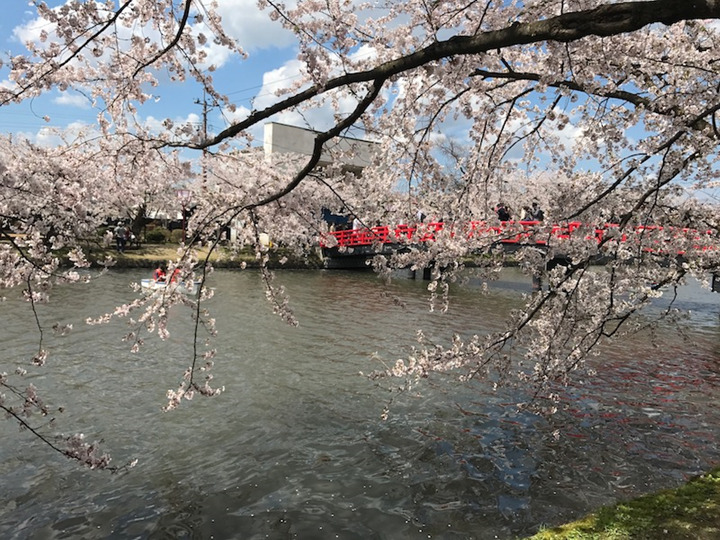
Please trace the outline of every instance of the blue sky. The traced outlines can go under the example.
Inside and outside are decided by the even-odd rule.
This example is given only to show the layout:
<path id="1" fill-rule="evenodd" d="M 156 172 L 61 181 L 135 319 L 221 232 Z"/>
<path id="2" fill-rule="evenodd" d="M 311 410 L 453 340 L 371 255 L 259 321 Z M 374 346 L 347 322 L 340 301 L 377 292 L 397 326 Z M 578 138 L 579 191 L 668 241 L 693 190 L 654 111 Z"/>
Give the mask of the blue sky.
<path id="1" fill-rule="evenodd" d="M 249 59 L 244 61 L 231 57 L 225 58 L 220 50 L 211 50 L 215 63 L 220 66 L 213 74 L 217 87 L 224 93 L 228 94 L 241 111 L 253 108 L 253 104 L 262 106 L 272 99 L 270 89 L 273 84 L 282 81 L 289 82 L 298 74 L 293 35 L 259 11 L 254 0 L 220 0 L 220 9 L 226 29 L 249 54 Z M 70 92 L 63 94 L 55 90 L 18 105 L 0 107 L 0 130 L 17 134 L 39 142 L 43 141 L 43 133 L 48 127 L 67 128 L 78 122 L 93 124 L 97 113 L 79 94 Z M 161 84 L 158 88 L 158 101 L 144 105 L 140 111 L 140 118 L 150 124 L 168 118 L 176 122 L 188 121 L 201 123 L 203 106 L 199 103 L 203 98 L 202 89 L 192 81 L 181 84 Z M 0 21 L 0 41 L 3 61 L 10 55 L 23 53 L 22 39 L 38 33 L 33 29 L 37 19 L 34 9 L 23 0 L 5 0 Z M 208 115 L 209 131 L 218 131 L 227 125 L 228 113 L 224 117 L 220 109 L 211 109 Z M 0 70 L 0 82 L 7 80 L 7 70 Z M 47 3 L 52 7 L 62 5 L 63 1 L 51 0 Z M 46 123 L 45 116 L 51 119 Z"/>

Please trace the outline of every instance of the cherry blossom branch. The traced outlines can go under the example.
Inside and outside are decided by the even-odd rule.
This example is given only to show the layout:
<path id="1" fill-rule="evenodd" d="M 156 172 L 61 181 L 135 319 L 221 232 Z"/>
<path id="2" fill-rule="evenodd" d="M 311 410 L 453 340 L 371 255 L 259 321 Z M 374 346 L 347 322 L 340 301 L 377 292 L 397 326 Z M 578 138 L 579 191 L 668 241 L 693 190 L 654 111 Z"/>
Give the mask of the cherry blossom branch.
<path id="1" fill-rule="evenodd" d="M 66 59 L 55 65 L 39 75 L 34 81 L 23 86 L 21 86 L 20 90 L 12 93 L 10 98 L 0 100 L 0 106 L 9 103 L 12 99 L 16 99 L 32 88 L 38 85 L 38 81 L 42 81 L 47 77 L 63 68 L 78 57 L 82 51 L 96 40 L 105 32 L 116 23 L 122 13 L 132 4 L 134 0 L 128 0 L 118 8 L 110 18 L 76 48 L 71 53 Z"/>
<path id="2" fill-rule="evenodd" d="M 22 429 L 28 430 L 30 433 L 51 449 L 68 458 L 74 460 L 91 469 L 103 469 L 115 473 L 134 467 L 137 461 L 135 460 L 123 466 L 110 466 L 110 457 L 106 454 L 99 456 L 97 453 L 99 448 L 97 443 L 84 443 L 84 435 L 76 435 L 69 437 L 64 441 L 68 444 L 67 448 L 61 448 L 32 426 L 12 409 L 0 403 L 0 408 L 5 412 L 7 416 L 11 417 L 19 423 Z"/>
<path id="3" fill-rule="evenodd" d="M 323 44 L 314 37 L 311 33 L 307 31 L 299 24 L 297 24 L 289 18 L 285 11 L 276 3 L 271 0 L 262 0 L 272 7 L 273 11 L 277 14 L 278 17 L 285 21 L 288 26 L 292 27 L 295 32 L 308 38 L 311 42 L 315 43 L 319 46 L 325 48 Z"/>
<path id="4" fill-rule="evenodd" d="M 33 259 L 29 256 L 26 252 L 15 240 L 11 235 L 4 231 L 5 230 L 0 229 L 0 239 L 10 244 L 19 256 L 37 270 L 43 272 L 43 268 Z"/>
<path id="5" fill-rule="evenodd" d="M 391 61 L 387 61 L 372 69 L 346 74 L 330 79 L 322 85 L 314 85 L 260 111 L 252 111 L 247 118 L 230 126 L 213 137 L 193 147 L 200 149 L 213 146 L 278 113 L 294 107 L 332 90 L 364 82 L 385 80 L 433 62 L 452 57 L 481 54 L 493 50 L 548 41 L 571 42 L 590 36 L 610 36 L 634 31 L 653 23 L 661 23 L 668 25 L 684 20 L 715 18 L 720 17 L 720 3 L 713 0 L 697 0 L 689 5 L 679 3 L 674 0 L 655 0 L 647 2 L 628 2 L 604 5 L 592 9 L 563 14 L 542 20 L 524 23 L 516 22 L 504 29 L 485 32 L 470 36 L 462 35 L 435 42 L 417 51 Z"/>
<path id="6" fill-rule="evenodd" d="M 190 13 L 192 2 L 191 0 L 185 0 L 185 3 L 182 15 L 179 21 L 178 28 L 170 42 L 154 56 L 141 64 L 136 68 L 132 76 L 133 78 L 139 74 L 144 69 L 152 65 L 174 48 L 177 46 L 187 25 Z"/>
<path id="7" fill-rule="evenodd" d="M 377 97 L 383 85 L 384 80 L 377 80 L 373 85 L 366 95 L 357 105 L 352 113 L 328 131 L 319 134 L 315 137 L 312 154 L 305 165 L 295 176 L 293 180 L 282 189 L 261 200 L 254 204 L 248 205 L 249 209 L 267 205 L 280 199 L 291 192 L 309 174 L 313 171 L 319 162 L 324 144 L 329 141 L 338 136 L 344 131 L 353 125 L 364 113 L 374 101 Z"/>
<path id="8" fill-rule="evenodd" d="M 668 139 L 655 149 L 653 153 L 647 153 L 638 160 L 604 190 L 599 194 L 587 202 L 571 214 L 568 219 L 580 216 L 605 198 L 614 191 L 628 178 L 639 169 L 642 164 L 648 161 L 660 152 L 667 150 L 688 133 L 684 130 L 681 130 Z M 632 215 L 632 213 L 628 213 L 624 218 L 623 226 L 627 223 Z M 677 170 L 675 175 L 679 174 L 680 170 Z"/>
<path id="9" fill-rule="evenodd" d="M 415 165 L 418 161 L 418 155 L 422 146 L 422 144 L 432 133 L 431 128 L 438 120 L 446 108 L 459 100 L 464 95 L 470 91 L 469 87 L 456 94 L 438 105 L 437 110 L 433 112 L 433 113 L 422 130 L 422 132 L 419 143 L 416 147 L 415 154 L 412 167 L 409 175 L 408 182 L 412 184 L 412 180 L 415 176 Z"/>
<path id="10" fill-rule="evenodd" d="M 43 348 L 43 344 L 44 332 L 37 312 L 35 299 L 33 293 L 31 280 L 33 275 L 28 275 L 26 280 L 28 295 L 28 300 L 31 306 L 31 310 L 33 314 L 35 323 L 39 334 L 38 352 L 33 359 L 33 363 L 40 366 L 44 365 L 47 354 Z"/>
<path id="11" fill-rule="evenodd" d="M 573 90 L 584 94 L 623 101 L 657 114 L 664 116 L 680 117 L 684 114 L 680 104 L 675 104 L 666 108 L 659 105 L 657 101 L 651 99 L 629 91 L 616 89 L 612 90 L 601 88 L 590 88 L 575 81 L 569 80 L 550 82 L 545 82 L 540 74 L 525 72 L 518 72 L 511 70 L 501 72 L 482 69 L 478 68 L 469 76 L 474 77 L 478 76 L 487 79 L 503 79 L 517 81 L 523 81 L 544 82 L 547 86 L 564 90 Z M 688 128 L 699 130 L 706 130 L 712 127 L 714 120 L 714 114 L 720 110 L 720 102 L 699 114 L 695 115 L 691 121 L 687 123 Z M 707 121 L 704 117 L 710 117 L 711 121 Z M 717 131 L 714 136 L 718 137 Z"/>

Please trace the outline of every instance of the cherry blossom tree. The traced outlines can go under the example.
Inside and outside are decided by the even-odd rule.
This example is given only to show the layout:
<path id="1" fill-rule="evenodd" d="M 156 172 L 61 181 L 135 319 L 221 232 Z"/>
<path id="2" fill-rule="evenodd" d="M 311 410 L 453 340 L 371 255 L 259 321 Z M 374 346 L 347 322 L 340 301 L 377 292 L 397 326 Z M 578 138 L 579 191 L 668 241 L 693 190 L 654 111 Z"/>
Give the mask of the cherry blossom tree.
<path id="1" fill-rule="evenodd" d="M 529 243 L 513 255 L 532 274 L 542 274 L 547 287 L 530 296 L 501 334 L 450 339 L 448 346 L 421 341 L 413 355 L 374 375 L 398 375 L 410 380 L 450 369 L 470 378 L 497 372 L 499 380 L 533 385 L 542 397 L 554 383 L 565 381 L 598 344 L 638 329 L 635 315 L 655 297 L 693 276 L 703 280 L 718 268 L 718 209 L 695 194 L 718 183 L 716 115 L 720 105 L 717 77 L 720 4 L 715 0 L 674 1 L 545 0 L 461 2 L 358 2 L 334 0 L 258 1 L 258 10 L 295 33 L 300 72 L 264 106 L 244 112 L 232 99 L 232 88 L 219 87 L 213 79 L 212 52 L 218 49 L 241 60 L 247 55 L 222 24 L 220 0 L 163 0 L 73 1 L 54 8 L 33 0 L 39 15 L 48 22 L 39 39 L 4 65 L 11 83 L 0 89 L 0 105 L 9 105 L 54 89 L 79 91 L 99 107 L 96 130 L 103 143 L 43 149 L 4 139 L 9 155 L 24 152 L 23 170 L 12 170 L 12 160 L 4 161 L 3 231 L 25 223 L 22 235 L 3 233 L 3 287 L 23 285 L 30 300 L 40 301 L 52 279 L 75 277 L 58 266 L 57 249 L 70 249 L 77 268 L 86 265 L 80 239 L 92 233 L 119 197 L 102 188 L 112 171 L 124 197 L 140 205 L 154 161 L 176 150 L 202 151 L 202 178 L 188 185 L 197 206 L 189 227 L 192 237 L 215 248 L 226 225 L 243 223 L 236 245 L 252 245 L 265 257 L 258 233 L 268 231 L 283 244 L 301 249 L 317 245 L 322 207 L 346 207 L 366 223 L 407 224 L 420 209 L 459 224 L 493 220 L 496 202 L 541 201 L 550 223 L 580 223 L 562 239 L 538 224 Z M 503 262 L 496 252 L 497 234 L 479 231 L 475 234 L 439 234 L 429 248 L 375 258 L 374 269 L 387 275 L 398 266 L 433 267 L 430 293 L 439 300 L 470 258 L 478 260 L 488 280 Z M 169 119 L 153 130 L 143 123 L 142 109 L 164 85 L 195 80 L 211 100 L 235 117 L 222 131 L 208 134 Z M 265 121 L 317 118 L 307 126 L 316 131 L 311 155 L 269 159 L 256 149 L 253 134 Z M 376 142 L 373 160 L 359 175 L 340 166 L 348 155 L 336 154 L 333 167 L 320 162 L 332 142 L 342 136 L 359 136 Z M 175 296 L 119 307 L 116 316 L 141 311 L 137 324 L 147 332 L 166 333 L 166 301 L 184 301 Z M 195 392 L 216 394 L 199 373 L 211 364 L 211 351 L 195 354 L 179 390 L 170 392 L 170 409 Z M 188 246 L 176 263 L 188 279 L 209 270 Z M 293 324 L 294 318 L 268 275 L 268 292 L 276 311 Z M 178 175 L 153 176 L 158 191 L 170 189 Z M 212 319 L 202 314 L 202 298 L 192 304 L 199 325 Z M 32 403 L 32 391 L 13 386 L 18 397 Z M 20 418 L 21 408 L 0 403 L 13 417 Z M 600 256 L 607 262 L 601 271 L 590 270 Z M 599 236 L 595 228 L 611 221 L 614 225 Z M 105 167 L 87 165 L 94 153 Z M 46 201 L 49 183 L 57 204 Z M 91 209 L 78 201 L 97 201 Z M 42 348 L 33 362 L 44 359 Z"/>

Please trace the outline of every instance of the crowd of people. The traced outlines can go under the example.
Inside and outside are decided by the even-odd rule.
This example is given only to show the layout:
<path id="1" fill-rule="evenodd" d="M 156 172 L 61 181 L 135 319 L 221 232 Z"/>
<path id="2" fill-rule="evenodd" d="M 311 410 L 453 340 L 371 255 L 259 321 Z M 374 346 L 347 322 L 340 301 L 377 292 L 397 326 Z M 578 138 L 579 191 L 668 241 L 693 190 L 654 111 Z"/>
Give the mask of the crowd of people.
<path id="1" fill-rule="evenodd" d="M 533 201 L 531 206 L 526 205 L 522 207 L 518 217 L 518 221 L 544 221 L 544 212 L 537 201 Z M 495 208 L 496 215 L 501 222 L 511 221 L 513 218 L 512 212 L 509 206 L 505 205 L 503 202 L 499 202 Z"/>
<path id="2" fill-rule="evenodd" d="M 342 213 L 334 214 L 324 207 L 322 213 L 322 218 L 328 225 L 331 232 L 335 231 L 350 230 L 359 230 L 365 228 L 362 220 L 352 213 Z M 545 213 L 537 201 L 533 201 L 530 206 L 524 205 L 516 218 L 520 221 L 544 221 Z M 501 201 L 493 208 L 500 222 L 506 222 L 514 219 L 512 209 Z M 427 216 L 422 210 L 417 210 L 416 217 L 418 223 L 424 223 Z"/>

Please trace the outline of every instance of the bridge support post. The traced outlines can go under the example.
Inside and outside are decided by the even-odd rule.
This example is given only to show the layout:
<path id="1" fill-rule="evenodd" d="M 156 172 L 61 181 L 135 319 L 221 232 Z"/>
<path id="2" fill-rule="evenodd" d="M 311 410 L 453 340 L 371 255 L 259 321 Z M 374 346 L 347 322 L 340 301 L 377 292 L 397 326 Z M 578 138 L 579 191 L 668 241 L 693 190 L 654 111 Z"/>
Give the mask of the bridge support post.
<path id="1" fill-rule="evenodd" d="M 424 267 L 420 270 L 422 270 L 422 279 L 429 282 L 432 278 L 432 270 L 434 266 L 434 263 L 431 263 L 428 267 Z M 410 275 L 411 279 L 419 279 L 419 270 L 411 270 Z"/>
<path id="2" fill-rule="evenodd" d="M 542 291 L 542 273 L 538 271 L 532 273 L 532 288 L 533 292 L 538 292 Z"/>
<path id="3" fill-rule="evenodd" d="M 533 292 L 538 292 L 543 290 L 543 275 L 551 271 L 558 266 L 568 267 L 571 262 L 569 258 L 563 255 L 559 255 L 546 262 L 542 268 L 536 268 L 532 274 L 532 288 Z M 719 288 L 720 286 L 720 279 L 719 281 Z"/>

